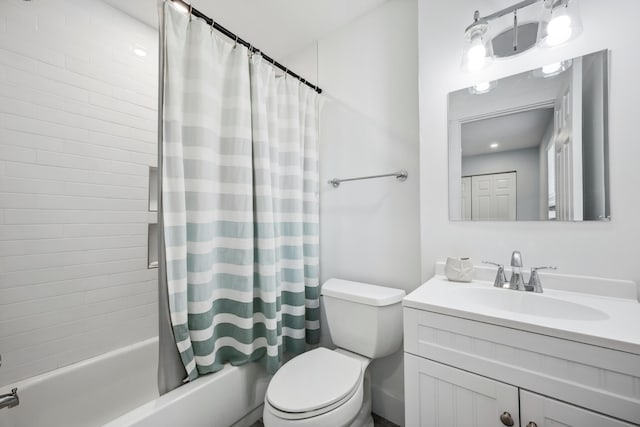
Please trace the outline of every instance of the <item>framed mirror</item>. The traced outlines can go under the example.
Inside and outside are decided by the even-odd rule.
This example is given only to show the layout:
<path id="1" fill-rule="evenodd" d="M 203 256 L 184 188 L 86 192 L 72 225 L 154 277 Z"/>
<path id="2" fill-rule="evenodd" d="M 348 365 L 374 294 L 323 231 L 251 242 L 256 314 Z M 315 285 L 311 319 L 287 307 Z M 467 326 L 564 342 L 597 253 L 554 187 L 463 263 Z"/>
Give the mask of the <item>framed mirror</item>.
<path id="1" fill-rule="evenodd" d="M 608 51 L 604 50 L 584 56 L 542 66 L 537 69 L 452 92 L 448 95 L 449 220 L 527 221 L 532 220 L 565 221 L 610 220 L 608 169 Z"/>

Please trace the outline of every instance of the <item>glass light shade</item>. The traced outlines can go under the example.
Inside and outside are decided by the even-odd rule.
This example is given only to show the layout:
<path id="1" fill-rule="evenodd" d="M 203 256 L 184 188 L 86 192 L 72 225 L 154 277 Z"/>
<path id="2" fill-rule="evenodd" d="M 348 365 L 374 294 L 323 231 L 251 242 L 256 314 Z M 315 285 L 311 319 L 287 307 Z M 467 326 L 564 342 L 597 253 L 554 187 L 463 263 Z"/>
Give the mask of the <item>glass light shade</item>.
<path id="1" fill-rule="evenodd" d="M 493 49 L 491 41 L 487 34 L 488 30 L 488 26 L 486 22 L 477 22 L 468 27 L 465 33 L 465 42 L 461 66 L 461 70 L 469 72 L 478 71 L 489 65 L 493 59 Z"/>
<path id="2" fill-rule="evenodd" d="M 582 31 L 582 23 L 580 17 L 578 5 L 578 0 L 545 0 L 543 3 L 543 13 L 538 30 L 537 42 L 539 47 L 547 48 L 557 46 L 565 43 L 577 37 Z"/>

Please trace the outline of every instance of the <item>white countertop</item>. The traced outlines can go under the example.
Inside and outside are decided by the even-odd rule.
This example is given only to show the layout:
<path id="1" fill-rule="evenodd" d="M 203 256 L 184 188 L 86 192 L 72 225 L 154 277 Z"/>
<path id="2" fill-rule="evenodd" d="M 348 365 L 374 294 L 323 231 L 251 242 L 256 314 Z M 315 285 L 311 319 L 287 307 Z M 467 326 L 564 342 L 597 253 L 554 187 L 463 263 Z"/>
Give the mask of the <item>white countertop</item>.
<path id="1" fill-rule="evenodd" d="M 403 306 L 507 327 L 608 348 L 640 355 L 640 303 L 635 299 L 607 296 L 545 288 L 543 294 L 494 288 L 492 282 L 477 279 L 469 283 L 450 282 L 445 276 L 437 275 L 404 298 Z M 500 304 L 485 304 L 481 300 L 493 297 L 499 298 L 516 299 L 527 308 L 527 313 L 498 308 Z M 547 307 L 566 307 L 579 309 L 575 318 L 559 312 L 557 316 L 536 315 L 536 306 L 543 310 Z M 503 292 L 515 293 L 510 295 L 495 294 Z"/>

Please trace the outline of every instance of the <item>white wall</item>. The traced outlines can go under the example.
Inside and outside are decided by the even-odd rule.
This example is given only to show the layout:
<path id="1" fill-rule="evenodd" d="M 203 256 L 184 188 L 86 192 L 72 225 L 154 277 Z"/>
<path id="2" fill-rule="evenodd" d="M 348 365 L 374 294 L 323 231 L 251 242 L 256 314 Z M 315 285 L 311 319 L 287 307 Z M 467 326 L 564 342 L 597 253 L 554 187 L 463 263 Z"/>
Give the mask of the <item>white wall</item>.
<path id="1" fill-rule="evenodd" d="M 156 163 L 157 35 L 151 29 L 95 0 L 58 0 L 34 1 L 4 0 L 0 2 L 0 350 L 3 362 L 0 371 L 0 386 L 62 366 L 156 335 L 157 327 L 156 270 L 147 270 L 146 223 L 155 221 L 155 214 L 147 212 L 147 170 Z M 149 54 L 142 59 L 132 54 L 132 46 L 143 46 Z"/>
<path id="2" fill-rule="evenodd" d="M 490 68 L 475 75 L 462 73 L 459 69 L 464 29 L 471 23 L 474 9 L 489 14 L 512 1 L 458 0 L 445 2 L 433 0 L 418 0 L 419 24 L 420 135 L 422 278 L 427 280 L 433 273 L 435 259 L 452 254 L 470 256 L 477 260 L 487 259 L 506 263 L 512 250 L 521 249 L 526 266 L 554 264 L 561 272 L 574 273 L 640 280 L 638 241 L 640 237 L 640 222 L 637 217 L 640 207 L 640 171 L 636 165 L 640 155 L 640 146 L 637 142 L 638 102 L 640 88 L 637 84 L 640 67 L 636 46 L 640 31 L 634 20 L 640 13 L 640 2 L 623 0 L 608 1 L 606 6 L 595 0 L 580 0 L 584 32 L 579 38 L 567 45 L 546 51 L 535 49 L 515 58 L 494 62 Z M 449 222 L 447 208 L 447 93 L 481 81 L 491 80 L 534 68 L 544 63 L 552 63 L 564 58 L 578 56 L 606 48 L 611 49 L 610 148 L 611 222 L 560 223 L 538 222 L 497 223 Z"/>
<path id="3" fill-rule="evenodd" d="M 417 80 L 417 39 L 416 2 L 412 0 L 391 0 L 306 49 L 283 60 L 290 68 L 319 83 L 327 98 L 321 116 L 320 132 L 321 224 L 321 281 L 335 277 L 412 290 L 420 284 L 419 227 L 419 210 Z M 402 352 L 373 363 L 374 412 L 402 425 L 403 419 L 403 381 Z M 401 183 L 392 178 L 344 183 L 337 190 L 325 182 L 335 177 L 343 178 L 392 172 L 401 169 L 409 171 L 408 181 Z"/>
<path id="4" fill-rule="evenodd" d="M 462 176 L 489 174 L 516 171 L 516 208 L 518 220 L 537 220 L 539 216 L 539 187 L 540 183 L 539 150 L 538 146 L 524 149 L 512 150 L 473 156 L 462 157 Z"/>

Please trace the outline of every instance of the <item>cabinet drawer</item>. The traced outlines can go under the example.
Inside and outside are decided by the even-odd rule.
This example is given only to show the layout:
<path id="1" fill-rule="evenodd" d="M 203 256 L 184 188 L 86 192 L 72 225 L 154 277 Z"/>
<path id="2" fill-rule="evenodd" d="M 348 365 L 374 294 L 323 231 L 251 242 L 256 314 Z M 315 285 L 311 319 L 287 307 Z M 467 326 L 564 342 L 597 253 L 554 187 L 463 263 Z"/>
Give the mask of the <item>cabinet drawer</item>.
<path id="1" fill-rule="evenodd" d="M 640 356 L 623 352 L 506 327 L 420 310 L 404 308 L 404 344 L 406 352 L 459 368 L 543 394 L 606 414 L 613 414 L 624 420 L 640 424 Z"/>

